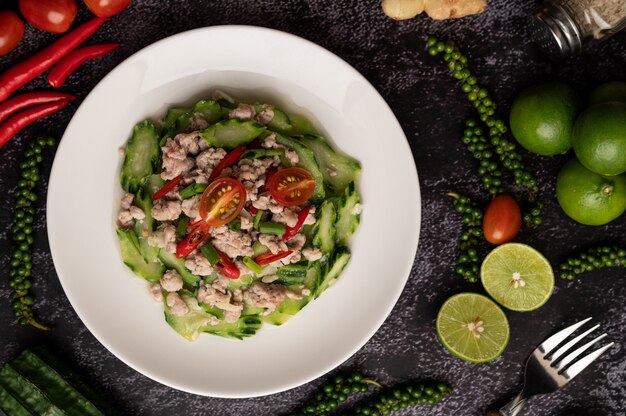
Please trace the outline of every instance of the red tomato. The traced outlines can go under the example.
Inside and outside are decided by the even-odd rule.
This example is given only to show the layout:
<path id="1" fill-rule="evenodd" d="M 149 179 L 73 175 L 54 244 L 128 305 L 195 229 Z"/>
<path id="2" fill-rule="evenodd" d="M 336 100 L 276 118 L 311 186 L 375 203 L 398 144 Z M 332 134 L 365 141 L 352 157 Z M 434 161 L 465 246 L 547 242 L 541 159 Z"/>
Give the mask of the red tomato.
<path id="1" fill-rule="evenodd" d="M 275 200 L 282 204 L 287 206 L 300 205 L 304 203 L 310 198 L 314 191 L 316 183 L 311 173 L 305 169 L 297 167 L 282 169 L 273 174 L 269 180 L 268 186 L 270 193 Z"/>
<path id="2" fill-rule="evenodd" d="M 245 204 L 247 195 L 244 185 L 232 178 L 220 178 L 211 183 L 205 190 L 199 202 L 199 212 L 205 223 L 210 226 L 217 227 L 226 224 L 238 216 Z"/>
<path id="3" fill-rule="evenodd" d="M 521 227 L 521 213 L 519 205 L 511 196 L 502 194 L 495 197 L 487 207 L 483 220 L 483 231 L 485 239 L 493 244 L 501 244 L 512 241 L 517 235 Z"/>
<path id="4" fill-rule="evenodd" d="M 131 0 L 84 0 L 84 2 L 87 6 L 96 16 L 101 17 L 110 17 L 117 14 L 126 7 L 127 7 Z"/>
<path id="5" fill-rule="evenodd" d="M 8 11 L 0 11 L 0 56 L 4 55 L 10 52 L 18 45 L 22 38 L 24 33 L 24 25 L 21 19 L 15 13 Z"/>
<path id="6" fill-rule="evenodd" d="M 77 6 L 75 0 L 19 0 L 19 7 L 22 14 L 27 21 L 33 26 L 43 31 L 55 33 L 64 33 L 70 28 L 77 14 Z"/>

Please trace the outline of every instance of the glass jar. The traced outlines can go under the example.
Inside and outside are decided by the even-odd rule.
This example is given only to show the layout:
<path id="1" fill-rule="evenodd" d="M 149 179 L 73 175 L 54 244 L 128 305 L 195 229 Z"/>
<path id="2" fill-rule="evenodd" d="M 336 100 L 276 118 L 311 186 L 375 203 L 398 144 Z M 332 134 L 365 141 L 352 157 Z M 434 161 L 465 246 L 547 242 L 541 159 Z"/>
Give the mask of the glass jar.
<path id="1" fill-rule="evenodd" d="M 626 0 L 547 0 L 534 13 L 531 19 L 531 27 L 533 39 L 543 52 L 552 59 L 559 60 L 571 55 L 578 53 L 590 45 L 607 39 L 622 29 L 626 26 Z"/>

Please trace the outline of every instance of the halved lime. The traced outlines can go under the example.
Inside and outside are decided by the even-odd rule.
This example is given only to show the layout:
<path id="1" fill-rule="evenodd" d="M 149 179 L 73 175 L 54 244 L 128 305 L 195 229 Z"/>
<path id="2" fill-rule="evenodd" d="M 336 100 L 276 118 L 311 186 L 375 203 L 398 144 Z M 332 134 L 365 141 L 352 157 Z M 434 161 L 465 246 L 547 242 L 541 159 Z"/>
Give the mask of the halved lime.
<path id="1" fill-rule="evenodd" d="M 488 254 L 481 266 L 481 280 L 485 289 L 492 298 L 502 306 L 515 311 L 532 311 L 543 305 L 550 297 L 553 291 L 554 283 L 554 277 L 551 265 L 543 255 L 533 248 L 527 245 L 518 243 L 509 243 L 498 246 Z"/>
<path id="2" fill-rule="evenodd" d="M 500 356 L 508 344 L 509 336 L 509 323 L 503 311 L 495 302 L 483 295 L 472 293 L 462 293 L 453 296 L 444 303 L 438 314 L 436 324 L 437 332 L 442 343 L 451 353 L 467 361 L 474 362 L 483 362 L 490 361 Z"/>

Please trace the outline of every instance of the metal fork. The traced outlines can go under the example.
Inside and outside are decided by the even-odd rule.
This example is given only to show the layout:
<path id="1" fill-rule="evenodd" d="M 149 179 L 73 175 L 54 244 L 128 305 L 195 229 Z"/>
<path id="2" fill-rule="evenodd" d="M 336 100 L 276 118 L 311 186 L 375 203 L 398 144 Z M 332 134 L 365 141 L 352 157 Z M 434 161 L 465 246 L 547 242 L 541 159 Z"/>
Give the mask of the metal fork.
<path id="1" fill-rule="evenodd" d="M 550 393 L 555 391 L 570 381 L 614 344 L 612 342 L 584 356 L 582 354 L 600 340 L 607 336 L 606 332 L 571 352 L 569 351 L 585 337 L 597 329 L 601 325 L 596 325 L 565 343 L 567 338 L 592 319 L 591 317 L 566 328 L 549 337 L 535 349 L 528 359 L 526 365 L 524 386 L 521 392 L 499 411 L 501 416 L 515 416 L 519 413 L 527 399 L 533 395 Z"/>

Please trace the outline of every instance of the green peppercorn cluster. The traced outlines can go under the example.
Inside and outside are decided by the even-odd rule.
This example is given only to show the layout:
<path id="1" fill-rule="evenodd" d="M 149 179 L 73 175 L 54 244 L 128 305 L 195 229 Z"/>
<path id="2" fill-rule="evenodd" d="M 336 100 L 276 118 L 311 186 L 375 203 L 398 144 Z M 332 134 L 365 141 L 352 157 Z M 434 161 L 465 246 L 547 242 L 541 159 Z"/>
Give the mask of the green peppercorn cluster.
<path id="1" fill-rule="evenodd" d="M 561 278 L 568 280 L 572 280 L 582 273 L 606 267 L 621 266 L 626 267 L 626 249 L 620 247 L 616 245 L 610 246 L 599 246 L 589 248 L 577 255 L 567 258 L 564 262 L 559 265 L 560 274 Z"/>
<path id="2" fill-rule="evenodd" d="M 357 404 L 354 408 L 343 413 L 344 415 L 385 416 L 407 408 L 419 405 L 433 405 L 452 392 L 451 387 L 444 383 L 415 383 L 384 390 L 373 397 L 368 399 L 363 403 Z"/>
<path id="3" fill-rule="evenodd" d="M 366 379 L 359 372 L 355 372 L 348 376 L 337 375 L 327 383 L 320 387 L 318 391 L 298 410 L 291 414 L 292 416 L 309 415 L 323 416 L 329 414 L 340 404 L 346 401 L 349 396 L 358 393 L 362 393 L 367 391 L 370 384 L 381 386 L 373 380 Z"/>
<path id="4" fill-rule="evenodd" d="M 471 128 L 473 130 L 471 136 L 464 135 L 464 140 L 468 145 L 473 144 L 471 151 L 476 158 L 478 154 L 481 159 L 479 172 L 487 191 L 491 194 L 499 189 L 499 185 L 494 185 L 493 181 L 501 184 L 502 176 L 495 173 L 499 170 L 492 163 L 496 157 L 504 168 L 512 172 L 515 184 L 525 187 L 528 193 L 530 202 L 535 204 L 539 190 L 537 180 L 528 168 L 524 166 L 522 156 L 519 152 L 516 143 L 505 136 L 508 130 L 503 120 L 497 116 L 496 111 L 497 107 L 486 89 L 480 85 L 468 66 L 468 58 L 462 54 L 453 41 L 444 42 L 432 37 L 427 40 L 427 51 L 432 56 L 443 54 L 443 59 L 448 63 L 448 67 L 453 77 L 460 81 L 460 87 L 479 114 L 480 121 L 485 125 L 486 129 L 476 129 L 476 121 L 469 120 L 470 126 L 466 124 L 466 135 Z M 531 209 L 540 214 L 536 215 L 523 216 L 527 225 L 537 224 L 541 222 L 540 215 L 542 206 L 537 204 Z M 485 162 L 481 161 L 486 151 L 492 154 Z"/>
<path id="5" fill-rule="evenodd" d="M 505 192 L 502 183 L 502 173 L 500 166 L 492 149 L 492 146 L 486 138 L 483 130 L 474 119 L 467 119 L 462 140 L 474 157 L 479 160 L 479 167 L 478 172 L 484 187 L 492 197 Z"/>
<path id="6" fill-rule="evenodd" d="M 36 185 L 40 178 L 38 165 L 43 161 L 43 153 L 45 146 L 54 146 L 55 140 L 51 138 L 40 138 L 30 143 L 24 155 L 24 159 L 20 164 L 21 174 L 15 194 L 16 199 L 13 224 L 11 230 L 14 246 L 11 256 L 9 276 L 10 275 L 9 285 L 13 291 L 11 296 L 14 314 L 22 325 L 31 325 L 40 329 L 49 329 L 34 319 L 32 308 L 33 300 L 30 291 L 32 284 L 30 279 L 32 267 L 32 253 L 31 248 L 34 242 L 33 227 L 35 210 L 32 205 L 37 200 Z"/>
<path id="7" fill-rule="evenodd" d="M 483 213 L 481 209 L 467 197 L 454 193 L 447 194 L 452 197 L 455 210 L 460 213 L 465 227 L 461 234 L 460 241 L 460 253 L 457 259 L 455 269 L 456 273 L 469 282 L 478 282 L 481 260 L 478 255 L 478 248 L 482 239 L 482 225 Z"/>

